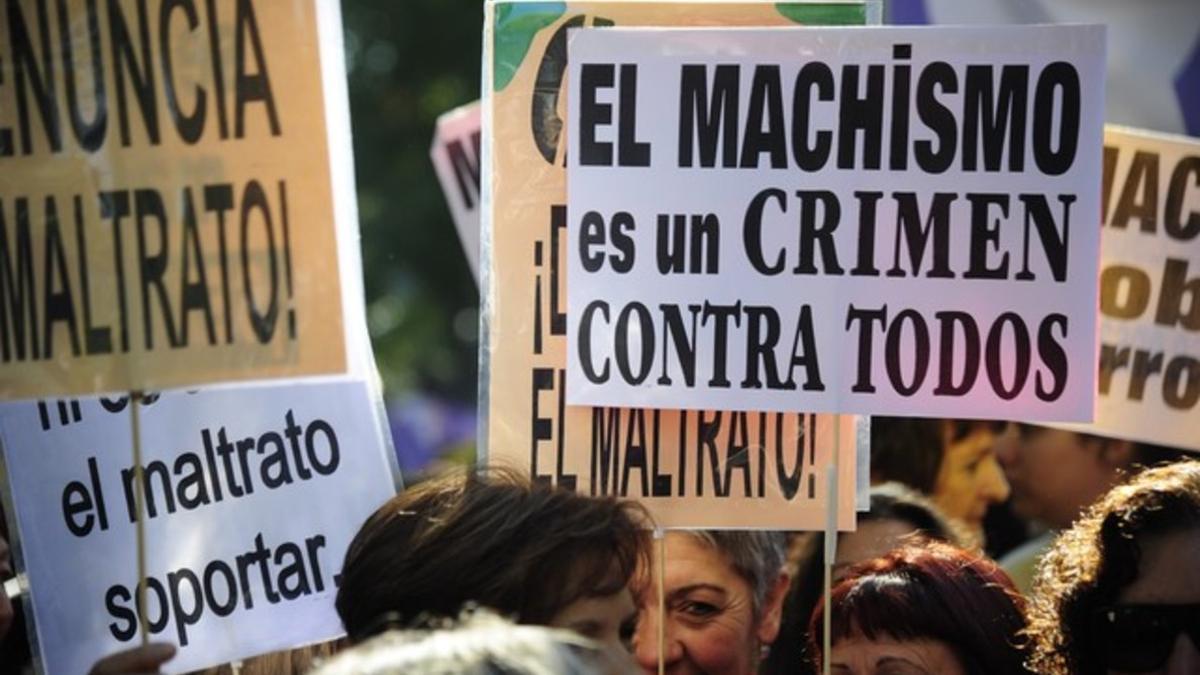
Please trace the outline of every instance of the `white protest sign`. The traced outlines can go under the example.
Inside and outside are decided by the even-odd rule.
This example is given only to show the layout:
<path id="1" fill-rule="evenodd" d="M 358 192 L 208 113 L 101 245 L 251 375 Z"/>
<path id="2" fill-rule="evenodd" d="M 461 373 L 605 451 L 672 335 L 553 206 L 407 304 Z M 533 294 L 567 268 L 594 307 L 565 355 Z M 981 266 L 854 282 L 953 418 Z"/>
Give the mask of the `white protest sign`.
<path id="1" fill-rule="evenodd" d="M 141 407 L 147 551 L 147 618 L 151 639 L 176 643 L 180 653 L 168 664 L 171 672 L 182 672 L 335 637 L 343 632 L 333 605 L 341 565 L 348 543 L 366 517 L 394 493 L 393 462 L 366 383 L 340 380 L 164 395 Z M 85 673 L 100 656 L 139 644 L 134 491 L 128 399 L 88 399 L 3 404 L 0 408 L 0 431 L 30 587 L 40 651 L 48 673 Z"/>
<path id="2" fill-rule="evenodd" d="M 569 404 L 830 412 L 1074 421 L 1091 420 L 1095 391 L 1096 315 L 1104 50 L 1102 26 L 1011 28 L 604 29 L 575 31 L 569 41 L 568 400 Z"/>
<path id="3" fill-rule="evenodd" d="M 1077 427 L 1079 431 L 1200 451 L 1200 249 L 1200 140 L 1118 127 L 1107 127 L 1105 136 L 1102 256 L 1100 279 L 1100 347 L 1097 415 L 1093 424 Z"/>
<path id="4" fill-rule="evenodd" d="M 464 252 L 477 283 L 479 279 L 480 213 L 480 160 L 481 138 L 481 107 L 478 101 L 442 114 L 438 119 L 430 155 L 445 197 L 450 209 Z"/>

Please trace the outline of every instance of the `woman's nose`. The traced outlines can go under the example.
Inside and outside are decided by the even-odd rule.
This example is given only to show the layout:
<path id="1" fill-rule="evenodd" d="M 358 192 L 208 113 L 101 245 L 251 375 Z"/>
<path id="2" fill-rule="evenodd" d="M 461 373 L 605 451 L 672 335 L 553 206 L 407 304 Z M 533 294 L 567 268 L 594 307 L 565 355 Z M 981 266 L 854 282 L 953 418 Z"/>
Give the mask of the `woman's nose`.
<path id="1" fill-rule="evenodd" d="M 989 503 L 999 503 L 1007 499 L 1010 493 L 1010 488 L 1003 471 L 994 455 L 988 455 L 983 461 L 979 469 L 982 474 L 981 479 L 981 491 Z"/>
<path id="2" fill-rule="evenodd" d="M 682 647 L 674 638 L 669 623 L 660 634 L 660 619 L 657 610 L 652 611 L 643 611 L 639 616 L 633 642 L 634 657 L 639 667 L 647 673 L 657 673 L 661 653 L 664 663 L 668 668 L 682 657 Z M 663 644 L 660 650 L 660 637 Z"/>

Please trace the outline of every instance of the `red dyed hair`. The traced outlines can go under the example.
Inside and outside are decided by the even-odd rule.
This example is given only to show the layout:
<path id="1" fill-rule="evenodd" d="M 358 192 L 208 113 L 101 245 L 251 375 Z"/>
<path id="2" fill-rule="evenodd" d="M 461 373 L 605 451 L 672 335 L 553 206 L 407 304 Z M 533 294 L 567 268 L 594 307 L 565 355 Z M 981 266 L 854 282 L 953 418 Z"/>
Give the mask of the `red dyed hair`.
<path id="1" fill-rule="evenodd" d="M 831 644 L 856 635 L 872 641 L 884 637 L 899 640 L 929 639 L 942 642 L 954 652 L 966 672 L 989 675 L 1030 674 L 1025 664 L 1029 649 L 1021 636 L 1027 624 L 1024 601 L 1005 572 L 990 560 L 943 543 L 927 542 L 901 547 L 880 558 L 857 565 L 832 592 Z M 810 651 L 820 661 L 823 636 L 823 601 L 816 606 L 810 622 Z"/>

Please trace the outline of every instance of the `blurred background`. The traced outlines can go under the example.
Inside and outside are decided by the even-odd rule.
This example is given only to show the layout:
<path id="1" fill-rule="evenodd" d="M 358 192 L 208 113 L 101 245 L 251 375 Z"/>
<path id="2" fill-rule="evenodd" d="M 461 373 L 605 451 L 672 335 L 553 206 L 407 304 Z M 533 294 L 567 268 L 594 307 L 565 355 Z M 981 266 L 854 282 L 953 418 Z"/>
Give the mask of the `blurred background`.
<path id="1" fill-rule="evenodd" d="M 475 434 L 479 294 L 455 232 L 451 216 L 428 156 L 436 119 L 441 113 L 479 98 L 481 46 L 482 3 L 478 0 L 349 0 L 342 5 L 362 240 L 368 324 L 384 385 L 393 435 L 403 472 L 416 471 L 441 454 L 469 462 L 473 457 Z"/>

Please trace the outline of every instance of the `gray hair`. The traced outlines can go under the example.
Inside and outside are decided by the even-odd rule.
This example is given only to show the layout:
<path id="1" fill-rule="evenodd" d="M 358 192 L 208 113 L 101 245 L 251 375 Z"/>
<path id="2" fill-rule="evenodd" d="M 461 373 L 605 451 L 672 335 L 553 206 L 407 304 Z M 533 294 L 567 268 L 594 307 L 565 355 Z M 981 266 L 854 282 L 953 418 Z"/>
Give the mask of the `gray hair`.
<path id="1" fill-rule="evenodd" d="M 784 567 L 786 558 L 787 538 L 783 532 L 763 530 L 736 531 L 732 530 L 693 530 L 680 532 L 693 537 L 721 553 L 729 561 L 740 576 L 748 582 L 753 590 L 754 610 L 756 616 L 764 605 L 767 596 Z"/>
<path id="2" fill-rule="evenodd" d="M 571 632 L 539 626 L 516 625 L 486 610 L 465 614 L 459 622 L 449 622 L 440 629 L 391 630 L 352 647 L 313 671 L 312 675 L 626 675 L 634 672 L 629 659 Z"/>

